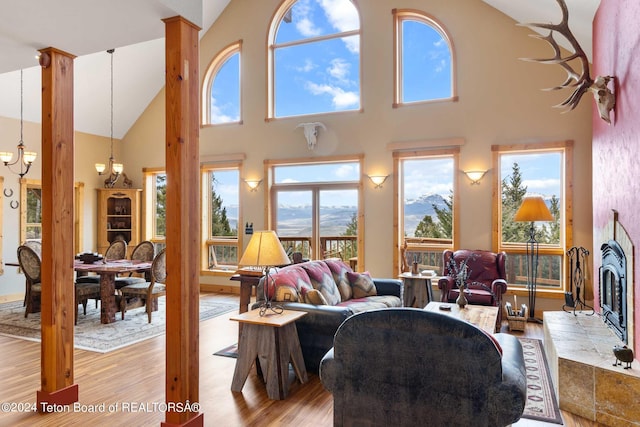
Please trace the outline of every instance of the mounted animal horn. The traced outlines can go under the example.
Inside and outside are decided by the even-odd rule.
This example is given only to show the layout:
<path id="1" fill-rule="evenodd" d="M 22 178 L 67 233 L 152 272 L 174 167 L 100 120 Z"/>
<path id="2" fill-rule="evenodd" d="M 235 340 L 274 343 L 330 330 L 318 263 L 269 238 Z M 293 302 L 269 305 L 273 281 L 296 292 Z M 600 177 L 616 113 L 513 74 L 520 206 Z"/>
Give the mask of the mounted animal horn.
<path id="1" fill-rule="evenodd" d="M 610 112 L 615 106 L 616 99 L 615 95 L 608 87 L 608 83 L 616 77 L 610 76 L 597 76 L 594 81 L 590 76 L 588 58 L 568 26 L 568 9 L 564 0 L 556 0 L 562 11 L 562 19 L 560 23 L 556 24 L 532 23 L 520 23 L 519 26 L 525 26 L 531 28 L 537 28 L 549 30 L 549 34 L 545 36 L 535 34 L 530 37 L 542 39 L 549 43 L 555 52 L 553 57 L 544 59 L 520 58 L 521 60 L 550 64 L 559 64 L 567 73 L 567 78 L 561 85 L 543 90 L 558 90 L 573 87 L 575 88 L 569 97 L 554 107 L 565 108 L 565 112 L 573 110 L 577 106 L 585 92 L 592 92 L 598 108 L 600 117 L 610 124 Z M 569 56 L 563 57 L 558 43 L 554 36 L 554 32 L 564 36 L 574 50 Z M 579 61 L 581 69 L 579 74 L 569 63 L 575 60 Z"/>
<path id="2" fill-rule="evenodd" d="M 296 126 L 296 128 L 303 127 L 305 138 L 306 138 L 309 150 L 313 150 L 317 143 L 318 128 L 322 128 L 324 130 L 328 129 L 323 123 L 319 122 L 310 122 L 306 123 L 301 123 Z"/>

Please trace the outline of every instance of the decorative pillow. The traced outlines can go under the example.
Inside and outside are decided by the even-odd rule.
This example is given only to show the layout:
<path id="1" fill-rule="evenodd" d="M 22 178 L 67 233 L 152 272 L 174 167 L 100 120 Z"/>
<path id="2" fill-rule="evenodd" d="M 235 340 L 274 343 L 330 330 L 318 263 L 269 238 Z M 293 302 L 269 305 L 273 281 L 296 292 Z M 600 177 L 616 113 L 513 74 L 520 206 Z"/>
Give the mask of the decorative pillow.
<path id="1" fill-rule="evenodd" d="M 323 261 L 313 261 L 300 264 L 300 265 L 307 273 L 311 281 L 313 288 L 318 290 L 324 297 L 328 305 L 335 305 L 341 303 L 341 296 L 330 269 Z"/>
<path id="2" fill-rule="evenodd" d="M 377 295 L 377 290 L 370 276 L 369 272 L 360 273 L 348 272 L 347 271 L 346 275 L 353 290 L 353 298 L 362 298 L 368 296 L 373 296 Z"/>
<path id="3" fill-rule="evenodd" d="M 347 272 L 353 272 L 350 266 L 346 264 L 341 260 L 337 259 L 328 259 L 324 261 L 331 271 L 335 282 L 336 283 L 341 297 L 341 301 L 345 301 L 349 300 L 353 297 L 353 293 L 352 288 L 346 275 Z"/>
<path id="4" fill-rule="evenodd" d="M 269 298 L 275 301 L 286 302 L 292 301 L 297 302 L 302 301 L 302 289 L 313 289 L 309 277 L 304 269 L 297 266 L 290 266 L 280 270 L 274 274 L 269 274 L 269 285 L 268 290 Z"/>
<path id="5" fill-rule="evenodd" d="M 313 290 L 310 290 L 304 294 L 304 299 L 305 303 L 316 305 L 328 305 L 326 300 L 322 294 L 321 292 L 316 289 L 311 289 Z"/>

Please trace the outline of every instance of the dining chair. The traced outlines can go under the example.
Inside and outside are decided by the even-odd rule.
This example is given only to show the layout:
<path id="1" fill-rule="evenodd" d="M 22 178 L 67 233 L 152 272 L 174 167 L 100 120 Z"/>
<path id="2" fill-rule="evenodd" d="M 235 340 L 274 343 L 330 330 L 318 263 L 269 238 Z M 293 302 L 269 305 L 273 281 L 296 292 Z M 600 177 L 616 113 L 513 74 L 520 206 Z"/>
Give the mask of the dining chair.
<path id="1" fill-rule="evenodd" d="M 134 298 L 139 298 L 144 300 L 146 312 L 148 317 L 148 322 L 151 323 L 153 307 L 153 302 L 161 296 L 166 295 L 166 279 L 167 275 L 166 268 L 166 253 L 164 248 L 154 257 L 150 272 L 151 276 L 151 280 L 147 282 L 130 284 L 125 286 L 120 289 L 121 296 L 120 303 L 121 318 L 124 320 L 127 300 Z"/>
<path id="2" fill-rule="evenodd" d="M 155 247 L 153 243 L 149 241 L 142 241 L 134 248 L 131 254 L 131 261 L 140 262 L 152 262 L 154 258 Z M 150 270 L 144 271 L 144 277 L 140 277 L 134 276 L 134 272 L 130 273 L 128 277 L 116 277 L 115 282 L 115 287 L 117 291 L 122 287 L 136 283 L 151 282 L 151 275 Z"/>
<path id="3" fill-rule="evenodd" d="M 87 311 L 87 304 L 89 299 L 95 299 L 96 303 L 96 309 L 98 306 L 98 302 L 100 299 L 100 283 L 83 282 L 75 282 L 75 298 L 76 310 L 74 322 L 77 326 L 77 322 L 79 313 L 79 305 L 82 304 L 83 308 L 83 312 L 86 317 Z"/>
<path id="4" fill-rule="evenodd" d="M 23 243 L 24 246 L 27 246 L 34 250 L 40 259 L 42 258 L 42 245 L 40 241 L 38 240 L 25 240 Z M 23 306 L 26 306 L 27 300 L 27 294 L 25 291 L 25 296 L 23 302 Z"/>
<path id="5" fill-rule="evenodd" d="M 41 291 L 41 261 L 40 257 L 34 249 L 24 245 L 20 245 L 17 250 L 18 261 L 21 269 L 25 275 L 26 280 L 25 281 L 26 286 L 25 293 L 26 308 L 25 309 L 25 318 L 27 318 L 29 313 L 39 311 Z"/>

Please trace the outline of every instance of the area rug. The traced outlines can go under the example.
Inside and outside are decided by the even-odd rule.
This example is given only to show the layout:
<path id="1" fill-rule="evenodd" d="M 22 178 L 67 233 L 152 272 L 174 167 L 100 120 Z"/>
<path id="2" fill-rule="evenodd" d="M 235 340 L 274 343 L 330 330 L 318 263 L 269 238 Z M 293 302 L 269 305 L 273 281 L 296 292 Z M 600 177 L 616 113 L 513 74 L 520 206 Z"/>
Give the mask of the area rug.
<path id="1" fill-rule="evenodd" d="M 519 338 L 523 349 L 527 379 L 527 398 L 524 412 L 522 417 L 542 421 L 549 423 L 563 424 L 562 418 L 559 410 L 548 365 L 544 353 L 542 343 L 539 339 L 523 338 Z"/>
<path id="2" fill-rule="evenodd" d="M 121 320 L 120 313 L 116 313 L 116 322 L 109 324 L 100 324 L 100 309 L 96 308 L 93 300 L 89 301 L 87 309 L 87 316 L 83 315 L 81 309 L 75 329 L 74 344 L 75 348 L 102 353 L 108 352 L 161 335 L 165 334 L 165 297 L 160 297 L 158 305 L 158 311 L 152 313 L 152 322 L 148 323 L 147 315 L 144 307 L 128 310 L 125 315 L 125 319 Z M 0 304 L 0 334 L 33 341 L 40 341 L 40 313 L 31 313 L 25 320 L 22 300 Z M 200 299 L 200 321 L 206 320 L 237 309 L 237 304 L 218 302 L 205 299 Z"/>
<path id="3" fill-rule="evenodd" d="M 237 343 L 232 345 L 231 345 L 220 350 L 214 353 L 214 355 L 228 357 L 237 358 L 238 356 L 238 352 L 237 354 L 238 348 Z"/>

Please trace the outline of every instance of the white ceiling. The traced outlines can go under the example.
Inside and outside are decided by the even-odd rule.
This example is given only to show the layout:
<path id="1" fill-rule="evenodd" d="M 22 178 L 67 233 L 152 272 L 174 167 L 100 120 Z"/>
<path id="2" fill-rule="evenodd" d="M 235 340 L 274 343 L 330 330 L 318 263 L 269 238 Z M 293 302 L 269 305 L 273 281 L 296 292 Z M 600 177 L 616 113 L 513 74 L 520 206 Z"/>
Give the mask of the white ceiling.
<path id="1" fill-rule="evenodd" d="M 97 135 L 110 136 L 110 110 L 109 91 L 110 57 L 106 50 L 114 47 L 114 138 L 122 138 L 162 87 L 164 83 L 164 18 L 181 15 L 202 28 L 201 37 L 231 0 L 66 0 L 62 1 L 42 0 L 1 0 L 0 8 L 0 116 L 20 118 L 20 68 L 24 69 L 24 120 L 40 123 L 41 119 L 41 78 L 36 56 L 38 50 L 51 46 L 77 56 L 74 65 L 74 125 L 76 130 Z M 562 13 L 555 0 L 482 0 L 519 22 L 558 22 Z M 591 55 L 591 35 L 592 21 L 601 0 L 566 0 L 569 10 L 571 28 L 587 54 Z"/>

